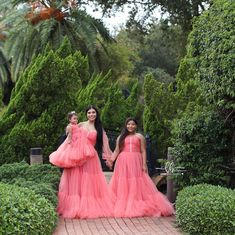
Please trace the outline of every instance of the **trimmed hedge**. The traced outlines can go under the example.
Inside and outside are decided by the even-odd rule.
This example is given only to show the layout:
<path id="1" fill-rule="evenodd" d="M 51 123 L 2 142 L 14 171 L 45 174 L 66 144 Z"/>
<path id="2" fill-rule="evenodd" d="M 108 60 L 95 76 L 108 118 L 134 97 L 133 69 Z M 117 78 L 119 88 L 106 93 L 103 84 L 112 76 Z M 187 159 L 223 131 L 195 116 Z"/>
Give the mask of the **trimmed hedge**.
<path id="1" fill-rule="evenodd" d="M 0 167 L 0 181 L 4 183 L 8 183 L 10 184 L 14 183 L 16 179 L 22 178 L 28 181 L 32 181 L 36 184 L 38 183 L 42 183 L 49 184 L 53 189 L 57 190 L 60 179 L 60 172 L 58 168 L 53 166 L 49 164 L 40 164 L 30 165 L 25 162 L 21 162 L 19 163 L 5 164 L 1 166 Z"/>
<path id="2" fill-rule="evenodd" d="M 179 226 L 186 232 L 193 235 L 201 235 L 222 234 L 229 235 L 235 234 L 235 191 L 230 189 L 225 188 L 220 186 L 215 186 L 207 184 L 198 184 L 200 185 L 191 186 L 187 187 L 180 191 L 177 197 L 176 204 L 176 221 Z"/>
<path id="3" fill-rule="evenodd" d="M 36 183 L 36 185 L 34 181 L 28 181 L 23 178 L 20 178 L 15 180 L 14 185 L 15 185 L 29 189 L 33 191 L 37 194 L 46 199 L 56 208 L 58 200 L 57 199 L 57 194 L 56 190 L 53 189 L 50 184 L 46 183 Z"/>
<path id="4" fill-rule="evenodd" d="M 0 234 L 9 235 L 15 234 L 20 235 L 24 235 L 28 234 L 33 235 L 47 235 L 52 234 L 57 220 L 57 216 L 54 207 L 45 199 L 40 197 L 35 193 L 31 190 L 24 188 L 19 187 L 15 185 L 9 185 L 0 183 Z"/>
<path id="5" fill-rule="evenodd" d="M 33 190 L 37 194 L 45 198 L 50 202 L 55 208 L 57 204 L 57 198 L 56 191 L 57 191 L 60 178 L 60 173 L 57 167 L 47 164 L 36 164 L 31 166 L 24 162 L 19 163 L 7 164 L 0 166 L 0 182 L 9 184 L 13 184 L 22 187 L 27 188 Z"/>

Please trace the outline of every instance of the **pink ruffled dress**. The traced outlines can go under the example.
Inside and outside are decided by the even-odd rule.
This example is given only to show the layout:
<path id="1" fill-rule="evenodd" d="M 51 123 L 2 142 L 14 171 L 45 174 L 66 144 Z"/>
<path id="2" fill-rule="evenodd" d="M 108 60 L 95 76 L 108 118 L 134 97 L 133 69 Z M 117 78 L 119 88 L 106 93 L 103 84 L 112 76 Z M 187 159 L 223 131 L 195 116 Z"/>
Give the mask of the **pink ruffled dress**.
<path id="1" fill-rule="evenodd" d="M 58 203 L 57 210 L 60 215 L 65 218 L 87 218 L 110 217 L 112 214 L 113 205 L 106 180 L 102 171 L 101 164 L 97 153 L 94 147 L 95 146 L 97 133 L 96 131 L 88 131 L 81 127 L 79 131 L 83 132 L 82 133 L 84 137 L 79 140 L 82 147 L 83 151 L 88 149 L 89 159 L 85 161 L 79 166 L 74 166 L 70 168 L 65 168 L 61 177 L 59 188 L 58 197 Z M 112 152 L 109 148 L 107 136 L 104 131 L 104 137 L 103 141 L 104 143 L 103 152 L 104 150 L 103 156 L 106 157 L 110 156 Z M 70 156 L 71 163 L 76 165 L 76 153 L 72 159 Z M 80 156 L 77 159 L 81 159 L 84 157 Z M 93 156 L 89 155 L 92 151 Z M 77 151 L 80 152 L 81 150 Z"/>
<path id="2" fill-rule="evenodd" d="M 158 191 L 156 187 L 147 173 L 142 170 L 142 156 L 140 150 L 140 138 L 135 135 L 130 135 L 125 138 L 124 147 L 117 159 L 115 166 L 114 173 L 111 179 L 110 184 L 110 189 L 113 199 L 115 203 L 114 210 L 114 217 L 129 217 L 152 216 L 169 216 L 174 213 L 174 209 L 172 205 L 168 200 L 162 193 Z"/>
<path id="3" fill-rule="evenodd" d="M 96 152 L 94 148 L 93 143 L 91 143 L 87 137 L 88 133 L 87 132 L 84 128 L 79 127 L 77 124 L 73 124 L 72 126 L 71 124 L 71 132 L 72 134 L 71 143 L 68 142 L 68 138 L 66 138 L 64 142 L 60 145 L 58 149 L 49 156 L 49 161 L 54 165 L 63 168 L 69 168 L 83 165 L 86 161 L 95 156 Z"/>

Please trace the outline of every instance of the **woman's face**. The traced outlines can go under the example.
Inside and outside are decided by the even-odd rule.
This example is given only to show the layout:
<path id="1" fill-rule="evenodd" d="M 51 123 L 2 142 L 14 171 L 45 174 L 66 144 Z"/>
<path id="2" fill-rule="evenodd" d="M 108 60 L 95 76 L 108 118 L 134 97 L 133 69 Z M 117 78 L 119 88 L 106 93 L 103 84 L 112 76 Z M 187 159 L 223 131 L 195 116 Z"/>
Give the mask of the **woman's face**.
<path id="1" fill-rule="evenodd" d="M 95 121 L 97 114 L 95 109 L 92 108 L 88 110 L 87 113 L 87 119 L 90 121 Z"/>
<path id="2" fill-rule="evenodd" d="M 78 117 L 75 115 L 74 115 L 70 118 L 70 122 L 73 124 L 77 124 L 78 122 Z"/>
<path id="3" fill-rule="evenodd" d="M 133 133 L 137 130 L 137 126 L 135 122 L 132 120 L 131 120 L 127 123 L 126 127 L 128 131 L 128 132 Z"/>

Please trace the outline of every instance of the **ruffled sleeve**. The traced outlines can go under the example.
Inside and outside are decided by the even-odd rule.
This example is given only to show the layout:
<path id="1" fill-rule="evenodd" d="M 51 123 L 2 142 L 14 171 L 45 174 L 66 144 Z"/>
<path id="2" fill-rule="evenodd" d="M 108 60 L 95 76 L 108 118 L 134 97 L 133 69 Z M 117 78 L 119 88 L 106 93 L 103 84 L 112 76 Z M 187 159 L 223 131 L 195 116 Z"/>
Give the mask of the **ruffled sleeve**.
<path id="1" fill-rule="evenodd" d="M 103 149 L 102 158 L 105 160 L 110 160 L 113 153 L 110 148 L 109 143 L 109 141 L 107 135 L 105 131 L 103 131 Z"/>

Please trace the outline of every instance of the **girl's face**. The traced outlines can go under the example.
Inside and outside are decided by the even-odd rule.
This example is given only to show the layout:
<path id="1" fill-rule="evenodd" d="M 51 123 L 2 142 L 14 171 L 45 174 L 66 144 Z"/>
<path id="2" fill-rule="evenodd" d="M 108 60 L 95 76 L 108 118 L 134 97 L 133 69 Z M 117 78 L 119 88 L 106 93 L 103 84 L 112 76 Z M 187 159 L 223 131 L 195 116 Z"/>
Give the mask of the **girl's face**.
<path id="1" fill-rule="evenodd" d="M 92 108 L 88 110 L 87 113 L 87 119 L 90 121 L 95 121 L 95 120 L 97 116 L 96 110 Z"/>
<path id="2" fill-rule="evenodd" d="M 136 123 L 132 120 L 131 120 L 127 123 L 126 127 L 129 133 L 130 132 L 131 133 L 135 133 L 137 129 L 137 127 Z"/>
<path id="3" fill-rule="evenodd" d="M 78 122 L 78 117 L 75 115 L 73 115 L 70 119 L 70 123 L 75 124 L 79 123 Z"/>

